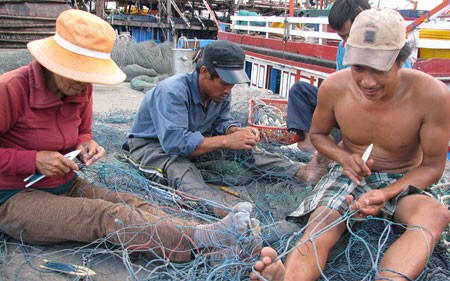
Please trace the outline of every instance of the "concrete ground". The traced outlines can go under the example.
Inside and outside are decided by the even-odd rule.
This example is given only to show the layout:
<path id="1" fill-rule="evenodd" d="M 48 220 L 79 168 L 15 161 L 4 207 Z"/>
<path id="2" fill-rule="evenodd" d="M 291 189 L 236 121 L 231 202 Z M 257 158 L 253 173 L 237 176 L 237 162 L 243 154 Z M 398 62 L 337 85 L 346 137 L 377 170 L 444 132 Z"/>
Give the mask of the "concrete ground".
<path id="1" fill-rule="evenodd" d="M 110 112 L 115 109 L 128 110 L 137 110 L 145 94 L 140 91 L 133 90 L 128 82 L 124 82 L 116 85 L 106 85 L 94 84 L 94 112 L 99 113 L 105 113 Z M 232 90 L 232 100 L 233 104 L 245 104 L 244 109 L 247 110 L 249 99 L 253 97 L 263 97 L 278 98 L 278 96 L 272 94 L 271 90 L 261 89 L 250 89 L 248 85 L 242 84 L 244 85 L 236 85 Z"/>
<path id="2" fill-rule="evenodd" d="M 103 113 L 112 112 L 116 109 L 129 110 L 137 110 L 145 94 L 142 92 L 134 90 L 130 87 L 130 83 L 125 82 L 115 85 L 102 85 L 98 84 L 94 85 L 94 112 L 99 113 Z"/>

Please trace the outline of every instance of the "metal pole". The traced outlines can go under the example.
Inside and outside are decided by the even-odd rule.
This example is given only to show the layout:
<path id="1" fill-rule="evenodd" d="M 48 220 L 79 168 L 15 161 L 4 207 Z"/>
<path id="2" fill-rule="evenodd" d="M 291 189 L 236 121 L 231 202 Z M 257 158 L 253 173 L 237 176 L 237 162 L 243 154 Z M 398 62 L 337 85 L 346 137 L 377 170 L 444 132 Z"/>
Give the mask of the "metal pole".
<path id="1" fill-rule="evenodd" d="M 96 0 L 95 5 L 95 13 L 98 17 L 103 18 L 104 18 L 105 10 L 105 0 Z"/>

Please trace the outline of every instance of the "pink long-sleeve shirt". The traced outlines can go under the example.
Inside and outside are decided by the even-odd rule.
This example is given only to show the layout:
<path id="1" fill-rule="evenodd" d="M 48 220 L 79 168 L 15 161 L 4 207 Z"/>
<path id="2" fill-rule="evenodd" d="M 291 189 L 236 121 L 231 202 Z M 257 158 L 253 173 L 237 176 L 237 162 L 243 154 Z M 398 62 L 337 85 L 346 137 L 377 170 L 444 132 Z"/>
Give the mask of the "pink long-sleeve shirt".
<path id="1" fill-rule="evenodd" d="M 75 149 L 76 145 L 92 139 L 92 84 L 84 92 L 73 96 L 67 96 L 62 100 L 58 99 L 55 93 L 48 90 L 45 85 L 45 78 L 42 66 L 34 60 L 28 65 L 4 74 L 0 76 L 0 190 L 25 189 L 24 178 L 36 172 L 36 153 L 41 150 L 56 151 L 64 154 Z M 67 182 L 75 175 L 72 171 L 63 176 L 57 177 L 47 177 L 33 185 L 34 187 L 47 188 L 52 188 Z"/>

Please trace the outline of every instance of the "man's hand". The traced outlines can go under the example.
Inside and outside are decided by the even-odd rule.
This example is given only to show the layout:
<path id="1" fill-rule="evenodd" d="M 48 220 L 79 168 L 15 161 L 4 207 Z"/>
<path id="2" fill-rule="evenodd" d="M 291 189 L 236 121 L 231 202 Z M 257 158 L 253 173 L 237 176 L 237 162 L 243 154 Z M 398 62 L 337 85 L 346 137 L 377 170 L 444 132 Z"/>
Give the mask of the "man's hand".
<path id="1" fill-rule="evenodd" d="M 260 133 L 258 129 L 250 126 L 246 126 L 248 127 L 244 127 L 239 130 L 246 130 L 250 132 L 255 136 L 256 136 L 257 140 L 258 143 L 260 140 Z"/>
<path id="2" fill-rule="evenodd" d="M 259 133 L 256 128 L 250 127 L 246 127 L 244 128 L 240 128 L 231 133 L 226 135 L 227 141 L 226 146 L 228 149 L 239 150 L 253 150 L 260 138 Z"/>
<path id="3" fill-rule="evenodd" d="M 257 142 L 261 141 L 260 140 L 260 133 L 258 129 L 250 126 L 245 127 L 241 127 L 233 126 L 229 128 L 227 134 L 232 134 L 238 131 L 246 130 L 252 133 L 257 138 Z"/>
<path id="4" fill-rule="evenodd" d="M 354 183 L 358 185 L 359 185 L 362 180 L 363 180 L 365 176 L 369 176 L 371 173 L 370 167 L 373 165 L 373 161 L 374 160 L 370 159 L 366 162 L 365 163 L 359 154 L 353 154 L 348 157 L 348 158 L 344 160 L 341 164 L 343 168 L 343 173 Z"/>
<path id="5" fill-rule="evenodd" d="M 38 151 L 36 155 L 36 167 L 37 171 L 46 176 L 61 176 L 67 173 L 71 170 L 78 170 L 78 167 L 73 161 L 66 158 L 61 153 L 53 151 Z"/>
<path id="6" fill-rule="evenodd" d="M 354 201 L 353 196 L 349 195 L 347 198 L 347 203 L 350 207 L 350 210 L 359 210 L 355 217 L 364 218 L 370 215 L 374 216 L 378 215 L 381 210 L 384 206 L 387 201 L 388 201 L 383 191 L 379 189 L 377 190 L 371 190 L 365 193 L 356 201 Z"/>
<path id="7" fill-rule="evenodd" d="M 87 166 L 89 166 L 104 156 L 106 152 L 104 148 L 98 145 L 94 140 L 91 140 L 84 143 L 77 145 L 76 149 L 82 150 L 81 151 L 79 155 L 80 160 Z"/>

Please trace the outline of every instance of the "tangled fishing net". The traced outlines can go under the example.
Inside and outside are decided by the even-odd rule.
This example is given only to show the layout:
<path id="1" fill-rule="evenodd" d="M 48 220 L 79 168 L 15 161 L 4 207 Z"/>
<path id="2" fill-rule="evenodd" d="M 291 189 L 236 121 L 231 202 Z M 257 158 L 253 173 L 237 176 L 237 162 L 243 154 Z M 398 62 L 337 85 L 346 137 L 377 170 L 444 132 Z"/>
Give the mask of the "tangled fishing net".
<path id="1" fill-rule="evenodd" d="M 30 53 L 27 49 L 20 49 L 22 50 L 17 50 L 5 52 L 0 52 L 0 75 L 4 73 L 15 69 L 28 64 L 32 59 L 32 57 Z"/>
<path id="2" fill-rule="evenodd" d="M 222 248 L 226 255 L 214 260 L 209 252 L 194 251 L 193 260 L 187 263 L 178 264 L 169 262 L 166 257 L 156 255 L 152 259 L 145 255 L 133 253 L 123 246 L 110 244 L 106 238 L 88 244 L 66 243 L 49 246 L 28 245 L 4 236 L 1 238 L 0 255 L 2 268 L 0 272 L 1 279 L 28 280 L 91 280 L 246 280 L 253 264 L 257 259 L 250 249 L 245 257 L 235 249 Z M 304 226 L 291 228 L 287 232 L 283 220 L 286 214 L 294 210 L 312 187 L 303 185 L 291 179 L 267 175 L 262 172 L 258 176 L 242 169 L 244 167 L 233 161 L 223 161 L 219 153 L 203 161 L 200 169 L 206 180 L 210 182 L 222 181 L 240 185 L 233 187 L 256 205 L 253 215 L 261 221 L 262 237 L 261 244 L 273 246 L 283 259 L 304 231 Z M 132 192 L 141 198 L 159 206 L 173 217 L 208 223 L 217 222 L 218 218 L 199 209 L 195 202 L 184 201 L 175 195 L 169 187 L 151 182 L 136 170 L 122 160 L 121 145 L 132 123 L 134 112 L 117 110 L 113 113 L 108 113 L 95 116 L 94 127 L 95 138 L 109 153 L 106 159 L 82 171 L 81 176 L 97 184 L 106 186 L 112 190 Z M 393 229 L 404 228 L 384 219 L 372 218 L 355 224 L 358 225 L 340 239 L 330 256 L 321 280 L 374 280 L 379 261 L 386 249 L 399 237 L 400 233 Z M 447 229 L 430 259 L 428 265 L 419 280 L 447 281 L 450 274 L 450 265 L 449 238 Z M 76 277 L 39 268 L 46 260 L 54 261 L 87 267 L 97 273 L 96 277 Z M 261 149 L 278 152 L 300 161 L 307 161 L 309 157 L 290 146 L 271 144 L 261 144 Z M 436 188 L 435 193 L 448 201 L 450 171 L 448 166 L 444 177 Z M 235 103 L 232 109 L 234 117 L 245 123 L 248 117 L 248 102 Z M 342 222 L 354 220 L 347 214 L 341 217 Z M 247 237 L 236 237 L 242 244 Z M 313 233 L 313 239 L 321 234 Z"/>
<path id="3" fill-rule="evenodd" d="M 224 247 L 217 251 L 227 254 L 217 257 L 205 251 L 193 251 L 193 261 L 180 264 L 169 262 L 166 257 L 159 255 L 151 249 L 147 249 L 154 257 L 130 251 L 123 245 L 110 243 L 106 237 L 88 244 L 74 243 L 64 243 L 48 246 L 31 245 L 0 235 L 0 279 L 5 280 L 246 280 L 253 264 L 259 258 L 252 251 L 253 244 L 240 250 Z M 281 177 L 261 171 L 256 174 L 240 164 L 244 155 L 235 154 L 235 159 L 224 160 L 223 155 L 216 153 L 204 157 L 199 167 L 204 178 L 212 187 L 221 182 L 230 186 L 246 200 L 253 202 L 255 207 L 252 215 L 260 220 L 262 233 L 260 245 L 269 245 L 276 249 L 278 254 L 283 260 L 303 233 L 305 225 L 299 226 L 287 223 L 283 218 L 295 209 L 312 188 L 288 178 Z M 91 167 L 85 168 L 79 175 L 98 185 L 105 186 L 114 191 L 124 191 L 134 193 L 142 199 L 159 206 L 172 217 L 206 223 L 216 222 L 220 219 L 198 207 L 197 202 L 178 197 L 171 188 L 149 181 L 138 171 L 123 161 L 121 147 L 127 132 L 131 126 L 135 112 L 117 110 L 106 114 L 97 114 L 94 119 L 94 136 L 98 143 L 106 148 L 108 156 Z M 388 247 L 398 238 L 406 226 L 398 225 L 384 219 L 370 218 L 360 222 L 343 236 L 330 254 L 326 267 L 320 280 L 373 280 L 378 269 L 379 261 Z M 124 41 L 117 44 L 112 56 L 130 78 L 138 77 L 147 83 L 155 85 L 161 77 L 170 73 L 169 46 Z M 419 280 L 430 280 L 435 281 L 450 280 L 450 238 L 448 228 L 443 234 Z M 97 274 L 94 278 L 56 273 L 40 267 L 47 260 L 92 268 Z M 311 158 L 310 154 L 301 152 L 292 146 L 269 142 L 259 144 L 259 149 L 280 153 L 295 161 L 308 162 Z M 26 50 L 4 56 L 0 53 L 1 71 L 5 72 L 25 64 L 32 58 Z M 432 188 L 434 194 L 448 206 L 450 202 L 450 165 L 447 161 L 445 176 Z M 235 102 L 232 108 L 233 117 L 247 125 L 249 108 L 248 98 L 243 94 L 240 102 Z M 350 214 L 344 214 L 336 223 L 354 221 Z M 246 243 L 247 235 L 235 238 L 242 244 Z M 137 87 L 147 90 L 151 87 L 137 83 Z M 234 200 L 233 195 L 227 194 L 223 200 Z M 322 234 L 318 232 L 311 235 L 313 240 Z M 264 124 L 277 126 L 277 122 Z"/>

